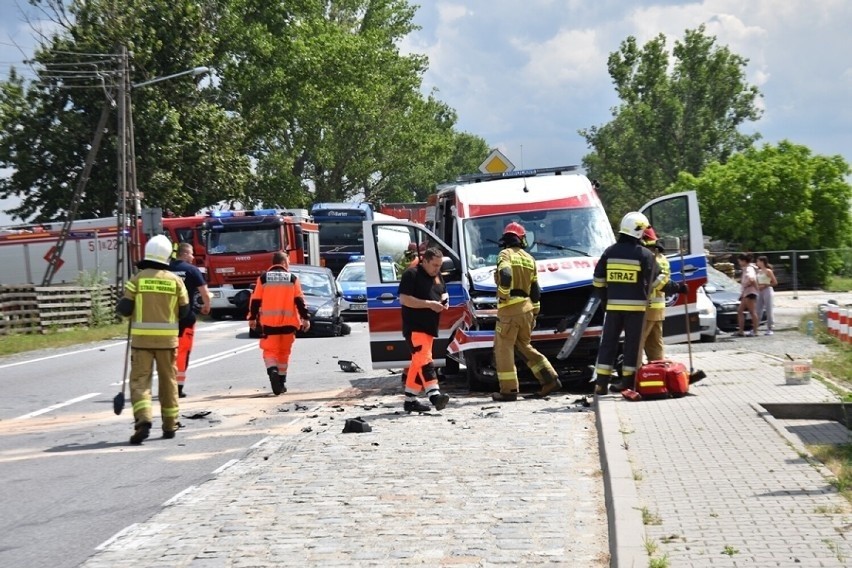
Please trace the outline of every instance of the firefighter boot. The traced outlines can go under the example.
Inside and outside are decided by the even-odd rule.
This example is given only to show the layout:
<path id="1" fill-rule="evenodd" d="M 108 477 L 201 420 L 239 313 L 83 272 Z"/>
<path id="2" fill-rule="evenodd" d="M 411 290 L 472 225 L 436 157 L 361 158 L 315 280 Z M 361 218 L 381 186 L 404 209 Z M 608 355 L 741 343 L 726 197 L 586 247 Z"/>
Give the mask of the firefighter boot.
<path id="1" fill-rule="evenodd" d="M 132 445 L 141 445 L 143 441 L 149 437 L 150 430 L 152 425 L 151 422 L 137 422 L 135 425 L 135 431 L 129 440 Z"/>
<path id="2" fill-rule="evenodd" d="M 278 373 L 278 369 L 275 367 L 269 367 L 267 370 L 271 386 L 273 392 L 276 396 L 282 393 L 283 384 L 281 378 Z"/>
<path id="3" fill-rule="evenodd" d="M 498 392 L 496 393 L 492 393 L 491 397 L 493 401 L 502 402 L 513 402 L 517 401 L 517 393 L 506 393 Z"/>
<path id="4" fill-rule="evenodd" d="M 540 397 L 546 396 L 552 392 L 560 390 L 562 387 L 561 381 L 557 378 L 552 378 L 554 379 L 550 382 L 543 384 L 541 390 L 536 394 Z"/>
<path id="5" fill-rule="evenodd" d="M 449 395 L 445 394 L 438 393 L 438 394 L 431 395 L 429 399 L 434 408 L 439 411 L 444 409 L 447 405 L 450 398 Z"/>
<path id="6" fill-rule="evenodd" d="M 427 412 L 431 409 L 429 406 L 422 403 L 415 399 L 416 400 L 406 400 L 404 403 L 404 411 L 409 412 Z"/>

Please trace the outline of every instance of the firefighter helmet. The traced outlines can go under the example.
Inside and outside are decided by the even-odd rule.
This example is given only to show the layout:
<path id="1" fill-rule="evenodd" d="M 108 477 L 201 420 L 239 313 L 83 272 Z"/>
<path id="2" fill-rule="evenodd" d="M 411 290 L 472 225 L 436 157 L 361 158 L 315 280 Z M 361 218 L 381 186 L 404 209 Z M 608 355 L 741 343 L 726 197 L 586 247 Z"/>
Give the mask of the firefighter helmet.
<path id="1" fill-rule="evenodd" d="M 645 229 L 642 235 L 642 242 L 644 246 L 652 247 L 656 245 L 658 239 L 653 227 L 649 227 Z"/>
<path id="2" fill-rule="evenodd" d="M 158 235 L 151 238 L 146 244 L 145 249 L 144 260 L 150 262 L 156 263 L 168 267 L 172 253 L 172 245 L 169 239 L 163 235 Z"/>
<path id="3" fill-rule="evenodd" d="M 645 230 L 650 226 L 650 224 L 646 216 L 639 212 L 634 211 L 626 214 L 621 221 L 619 233 L 631 236 L 637 239 L 641 239 Z"/>
<path id="4" fill-rule="evenodd" d="M 527 245 L 525 236 L 526 234 L 525 230 L 522 225 L 516 222 L 511 222 L 506 225 L 499 243 L 503 247 L 517 247 L 526 248 Z"/>
<path id="5" fill-rule="evenodd" d="M 503 234 L 511 234 L 515 235 L 520 239 L 524 238 L 526 234 L 525 230 L 522 225 L 516 222 L 511 222 L 504 228 Z"/>

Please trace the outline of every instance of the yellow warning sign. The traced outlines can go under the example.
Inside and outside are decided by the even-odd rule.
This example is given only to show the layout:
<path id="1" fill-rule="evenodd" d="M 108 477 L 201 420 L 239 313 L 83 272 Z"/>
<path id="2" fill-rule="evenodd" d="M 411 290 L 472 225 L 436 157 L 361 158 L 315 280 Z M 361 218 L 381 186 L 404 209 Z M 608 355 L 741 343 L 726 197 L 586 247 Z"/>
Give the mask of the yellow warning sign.
<path id="1" fill-rule="evenodd" d="M 515 170 L 514 164 L 501 152 L 497 149 L 493 149 L 483 163 L 478 167 L 482 173 L 498 174 Z"/>

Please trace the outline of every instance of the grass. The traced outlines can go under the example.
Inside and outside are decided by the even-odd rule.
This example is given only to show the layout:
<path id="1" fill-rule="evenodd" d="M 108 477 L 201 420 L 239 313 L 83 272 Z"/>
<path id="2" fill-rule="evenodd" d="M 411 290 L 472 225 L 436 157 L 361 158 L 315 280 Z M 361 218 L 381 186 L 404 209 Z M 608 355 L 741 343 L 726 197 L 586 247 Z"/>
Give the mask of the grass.
<path id="1" fill-rule="evenodd" d="M 826 286 L 825 290 L 829 292 L 847 292 L 852 291 L 852 277 L 832 276 Z"/>
<path id="2" fill-rule="evenodd" d="M 852 444 L 844 444 L 842 445 L 808 445 L 807 447 L 812 456 L 824 464 L 833 473 L 834 477 L 831 483 L 848 501 L 852 503 Z"/>
<path id="3" fill-rule="evenodd" d="M 649 562 L 649 568 L 669 568 L 670 564 L 667 554 L 662 556 L 663 557 L 651 558 Z"/>
<path id="4" fill-rule="evenodd" d="M 662 525 L 662 520 L 660 516 L 652 512 L 646 507 L 641 507 L 642 520 L 644 525 Z"/>
<path id="5" fill-rule="evenodd" d="M 78 344 L 113 339 L 125 339 L 127 335 L 127 323 L 117 323 L 97 327 L 89 328 L 76 327 L 69 329 L 58 330 L 54 329 L 44 334 L 13 334 L 2 336 L 0 343 L 0 356 L 4 356 L 22 352 L 51 348 L 63 347 Z"/>

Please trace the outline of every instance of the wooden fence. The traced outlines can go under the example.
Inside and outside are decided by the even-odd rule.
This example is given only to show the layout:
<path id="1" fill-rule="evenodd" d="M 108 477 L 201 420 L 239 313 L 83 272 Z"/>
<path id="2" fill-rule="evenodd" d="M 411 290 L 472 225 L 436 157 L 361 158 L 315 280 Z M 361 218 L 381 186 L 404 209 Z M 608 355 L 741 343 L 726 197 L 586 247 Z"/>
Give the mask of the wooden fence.
<path id="1" fill-rule="evenodd" d="M 113 318 L 116 302 L 115 286 L 104 286 L 95 288 L 58 286 L 48 287 L 23 285 L 19 286 L 0 286 L 0 335 L 15 333 L 44 333 L 53 329 L 60 330 L 73 327 L 88 326 L 94 322 L 103 321 Z"/>

